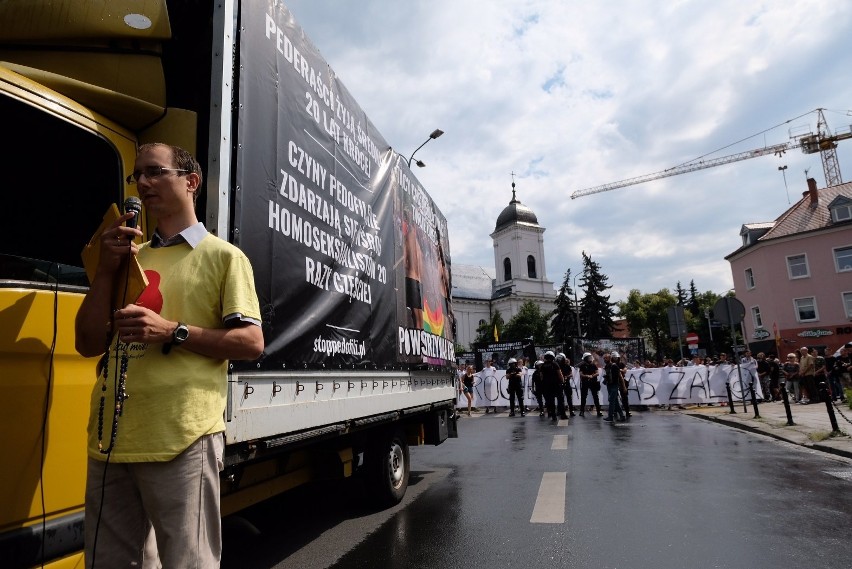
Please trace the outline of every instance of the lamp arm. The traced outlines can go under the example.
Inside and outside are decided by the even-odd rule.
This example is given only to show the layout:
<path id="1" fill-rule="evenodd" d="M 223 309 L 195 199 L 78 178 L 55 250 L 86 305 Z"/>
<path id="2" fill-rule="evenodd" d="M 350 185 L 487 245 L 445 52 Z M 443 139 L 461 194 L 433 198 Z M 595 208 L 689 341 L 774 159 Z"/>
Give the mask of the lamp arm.
<path id="1" fill-rule="evenodd" d="M 433 138 L 429 138 L 416 149 L 414 151 L 408 159 L 408 164 L 409 168 L 410 168 L 413 157 L 416 153 L 418 151 L 426 144 Z"/>

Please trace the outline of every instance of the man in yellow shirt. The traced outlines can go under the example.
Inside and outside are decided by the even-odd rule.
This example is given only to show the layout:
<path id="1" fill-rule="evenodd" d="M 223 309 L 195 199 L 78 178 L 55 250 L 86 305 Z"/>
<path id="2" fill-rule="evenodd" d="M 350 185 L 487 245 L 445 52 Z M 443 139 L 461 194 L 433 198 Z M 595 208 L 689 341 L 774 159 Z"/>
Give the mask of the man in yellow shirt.
<path id="1" fill-rule="evenodd" d="M 221 537 L 218 472 L 222 468 L 224 419 L 228 359 L 253 360 L 261 355 L 263 348 L 259 309 L 250 262 L 240 250 L 206 231 L 195 215 L 195 201 L 202 174 L 198 162 L 184 149 L 163 144 L 151 144 L 140 147 L 132 176 L 145 209 L 158 220 L 152 240 L 138 247 L 131 240 L 142 232 L 123 225 L 133 214 L 122 215 L 101 237 L 99 266 L 76 319 L 76 350 L 85 357 L 103 355 L 98 369 L 99 379 L 93 390 L 89 429 L 85 551 L 87 567 L 153 566 L 174 567 L 218 567 L 221 556 Z M 150 282 L 137 302 L 111 313 L 111 293 L 124 274 L 120 267 L 128 255 L 136 255 Z"/>

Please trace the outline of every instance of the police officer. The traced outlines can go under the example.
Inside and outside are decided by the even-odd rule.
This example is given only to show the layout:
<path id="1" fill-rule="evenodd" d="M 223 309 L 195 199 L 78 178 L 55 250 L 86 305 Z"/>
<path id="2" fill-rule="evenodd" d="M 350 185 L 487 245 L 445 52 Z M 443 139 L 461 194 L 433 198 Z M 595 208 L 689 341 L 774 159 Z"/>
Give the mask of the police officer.
<path id="1" fill-rule="evenodd" d="M 543 360 L 537 360 L 534 364 L 534 371 L 531 379 L 532 389 L 533 393 L 536 397 L 538 405 L 539 415 L 542 418 L 545 414 L 545 407 L 543 399 L 543 386 L 542 384 L 540 368 L 543 363 Z"/>
<path id="2" fill-rule="evenodd" d="M 619 391 L 621 407 L 627 418 L 631 417 L 629 402 L 629 396 L 627 380 L 627 365 L 624 360 L 618 355 L 617 351 L 613 351 L 613 362 L 618 366 L 620 373 Z"/>
<path id="3" fill-rule="evenodd" d="M 614 351 L 610 354 L 610 358 L 604 369 L 604 382 L 607 387 L 608 399 L 608 414 L 604 421 L 611 423 L 616 419 L 623 421 L 626 420 L 618 400 L 622 377 L 621 370 L 618 365 L 620 357 L 618 353 Z"/>
<path id="4" fill-rule="evenodd" d="M 565 413 L 563 390 L 562 386 L 564 378 L 560 369 L 555 360 L 555 354 L 551 351 L 547 351 L 544 356 L 544 362 L 540 369 L 545 399 L 549 416 L 554 423 L 559 419 L 568 419 Z"/>
<path id="5" fill-rule="evenodd" d="M 508 391 L 510 407 L 509 417 L 515 417 L 515 399 L 517 398 L 518 404 L 520 408 L 520 415 L 525 417 L 525 409 L 523 401 L 523 392 L 521 370 L 515 357 L 508 360 L 508 365 L 506 373 L 506 377 L 508 382 Z"/>
<path id="6" fill-rule="evenodd" d="M 573 375 L 573 369 L 565 354 L 560 352 L 556 356 L 556 361 L 560 368 L 564 379 L 563 388 L 563 392 L 568 404 L 568 410 L 571 417 L 575 416 L 574 410 L 572 389 L 571 384 L 571 379 Z"/>
<path id="7" fill-rule="evenodd" d="M 597 413 L 598 418 L 603 416 L 600 406 L 599 396 L 600 384 L 598 380 L 598 368 L 591 353 L 587 352 L 583 354 L 583 361 L 578 365 L 581 382 L 580 407 L 580 417 L 584 416 L 588 391 L 591 391 L 593 400 Z"/>

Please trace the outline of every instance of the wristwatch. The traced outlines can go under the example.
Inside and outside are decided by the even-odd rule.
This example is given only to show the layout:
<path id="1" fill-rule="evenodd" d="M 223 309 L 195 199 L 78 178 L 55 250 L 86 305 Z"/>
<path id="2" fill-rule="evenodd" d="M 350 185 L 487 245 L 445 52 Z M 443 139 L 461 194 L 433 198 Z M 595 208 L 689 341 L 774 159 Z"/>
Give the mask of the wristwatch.
<path id="1" fill-rule="evenodd" d="M 187 325 L 181 322 L 180 321 L 172 334 L 172 342 L 164 343 L 162 349 L 162 353 L 165 355 L 169 353 L 173 345 L 179 345 L 188 339 L 189 335 L 189 329 Z"/>
<path id="2" fill-rule="evenodd" d="M 180 321 L 172 334 L 173 337 L 172 344 L 177 345 L 181 344 L 188 339 L 189 335 L 189 329 L 187 325 L 181 322 Z"/>

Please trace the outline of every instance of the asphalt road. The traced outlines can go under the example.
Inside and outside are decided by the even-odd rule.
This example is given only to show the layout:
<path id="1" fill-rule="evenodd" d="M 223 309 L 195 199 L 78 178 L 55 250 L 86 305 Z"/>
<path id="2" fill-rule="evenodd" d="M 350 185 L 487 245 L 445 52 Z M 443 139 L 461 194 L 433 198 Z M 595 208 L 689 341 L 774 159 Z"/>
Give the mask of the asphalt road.
<path id="1" fill-rule="evenodd" d="M 364 504 L 358 483 L 315 485 L 297 490 L 226 521 L 224 567 L 257 568 L 357 567 L 392 568 L 555 566 L 585 568 L 844 568 L 852 567 L 852 461 L 820 453 L 671 412 L 637 412 L 628 424 L 611 426 L 588 414 L 554 426 L 535 415 L 510 419 L 503 414 L 461 419 L 460 438 L 435 447 L 412 448 L 413 477 L 403 504 L 377 513 Z"/>

